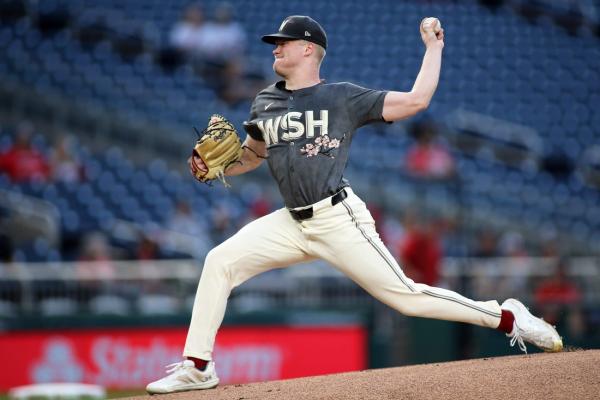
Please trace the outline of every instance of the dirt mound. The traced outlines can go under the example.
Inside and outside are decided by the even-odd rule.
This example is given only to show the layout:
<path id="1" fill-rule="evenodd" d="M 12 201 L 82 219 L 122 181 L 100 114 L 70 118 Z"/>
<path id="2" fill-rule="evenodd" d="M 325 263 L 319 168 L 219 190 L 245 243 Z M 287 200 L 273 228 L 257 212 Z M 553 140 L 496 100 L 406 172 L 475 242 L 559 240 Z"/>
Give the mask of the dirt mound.
<path id="1" fill-rule="evenodd" d="M 549 354 L 541 354 L 479 359 L 445 363 L 431 364 L 365 371 L 241 385 L 229 385 L 210 390 L 180 393 L 151 398 L 164 400 L 221 399 L 225 400 L 258 399 L 414 399 L 563 399 L 569 400 L 598 398 L 600 391 L 600 349 Z M 147 395 L 131 399 L 148 399 Z"/>

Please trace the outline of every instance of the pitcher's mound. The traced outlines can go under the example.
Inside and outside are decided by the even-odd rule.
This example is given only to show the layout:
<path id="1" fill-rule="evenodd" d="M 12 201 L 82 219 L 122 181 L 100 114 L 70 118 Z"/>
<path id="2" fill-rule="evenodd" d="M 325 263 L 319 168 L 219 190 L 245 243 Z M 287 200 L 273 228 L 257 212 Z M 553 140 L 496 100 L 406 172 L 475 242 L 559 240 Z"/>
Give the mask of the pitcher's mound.
<path id="1" fill-rule="evenodd" d="M 216 399 L 230 400 L 267 399 L 427 399 L 542 399 L 546 400 L 557 399 L 573 400 L 599 398 L 600 390 L 600 349 L 549 354 L 541 354 L 479 359 L 445 363 L 431 364 L 365 371 L 250 384 L 221 386 L 215 389 L 153 396 L 151 400 L 185 400 Z M 134 399 L 149 399 L 146 395 Z"/>

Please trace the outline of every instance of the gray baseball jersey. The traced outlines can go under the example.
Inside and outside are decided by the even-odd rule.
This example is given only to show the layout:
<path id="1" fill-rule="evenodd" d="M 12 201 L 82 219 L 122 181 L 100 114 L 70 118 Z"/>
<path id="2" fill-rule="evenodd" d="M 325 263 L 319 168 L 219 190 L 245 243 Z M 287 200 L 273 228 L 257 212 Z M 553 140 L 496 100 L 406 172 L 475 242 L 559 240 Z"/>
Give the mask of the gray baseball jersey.
<path id="1" fill-rule="evenodd" d="M 266 142 L 269 168 L 278 185 L 286 206 L 292 208 L 307 206 L 334 194 L 349 183 L 343 177 L 353 135 L 357 128 L 371 122 L 383 121 L 382 114 L 384 99 L 387 92 L 368 89 L 349 83 L 320 84 L 310 87 L 292 91 L 286 89 L 284 80 L 266 88 L 258 94 L 253 102 L 249 121 L 245 125 L 246 132 L 254 139 Z"/>

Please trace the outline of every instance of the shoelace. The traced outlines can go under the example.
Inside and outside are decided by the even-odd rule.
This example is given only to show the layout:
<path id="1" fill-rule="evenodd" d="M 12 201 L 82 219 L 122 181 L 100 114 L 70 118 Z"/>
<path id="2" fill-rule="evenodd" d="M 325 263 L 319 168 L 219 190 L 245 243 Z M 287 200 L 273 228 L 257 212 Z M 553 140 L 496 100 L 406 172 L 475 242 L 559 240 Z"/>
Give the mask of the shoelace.
<path id="1" fill-rule="evenodd" d="M 521 336 L 518 327 L 515 327 L 515 331 L 510 341 L 510 346 L 514 348 L 515 343 L 517 343 L 520 349 L 526 354 L 527 354 L 527 349 L 522 337 Z"/>
<path id="2" fill-rule="evenodd" d="M 184 362 L 182 361 L 180 362 L 178 362 L 170 364 L 165 367 L 168 374 L 170 374 L 184 367 Z"/>
<path id="3" fill-rule="evenodd" d="M 180 361 L 182 362 L 178 362 L 170 364 L 165 367 L 166 369 L 167 374 L 171 374 L 175 372 L 184 368 L 184 361 Z M 211 378 L 210 377 L 209 375 L 206 375 L 202 376 L 201 381 L 204 382 Z"/>

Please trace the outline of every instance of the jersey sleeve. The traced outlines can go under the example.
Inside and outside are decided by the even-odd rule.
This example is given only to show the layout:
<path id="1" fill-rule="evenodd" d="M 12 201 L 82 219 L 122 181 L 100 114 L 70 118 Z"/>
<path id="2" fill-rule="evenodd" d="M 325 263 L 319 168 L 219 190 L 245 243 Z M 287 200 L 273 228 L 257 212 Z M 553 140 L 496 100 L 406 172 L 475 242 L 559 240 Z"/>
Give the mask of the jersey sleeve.
<path id="1" fill-rule="evenodd" d="M 383 122 L 384 120 L 382 115 L 384 100 L 387 91 L 381 91 L 362 87 L 348 82 L 345 86 L 346 92 L 345 100 L 348 106 L 351 118 L 353 118 L 356 125 L 358 127 L 374 122 Z"/>
<path id="2" fill-rule="evenodd" d="M 257 121 L 257 108 L 258 96 L 253 102 L 251 108 L 248 120 L 243 122 L 243 127 L 247 134 L 255 140 L 259 141 L 264 142 L 262 131 L 258 128 Z"/>

